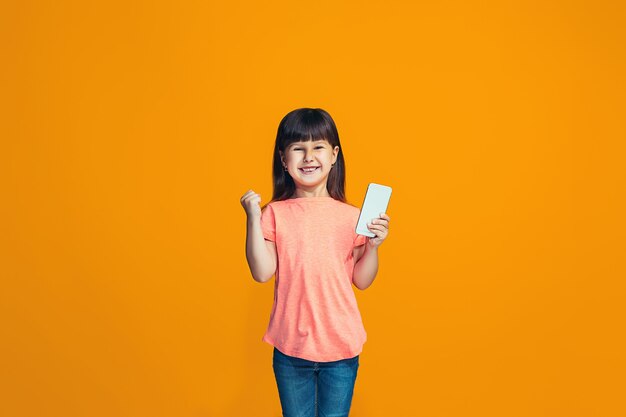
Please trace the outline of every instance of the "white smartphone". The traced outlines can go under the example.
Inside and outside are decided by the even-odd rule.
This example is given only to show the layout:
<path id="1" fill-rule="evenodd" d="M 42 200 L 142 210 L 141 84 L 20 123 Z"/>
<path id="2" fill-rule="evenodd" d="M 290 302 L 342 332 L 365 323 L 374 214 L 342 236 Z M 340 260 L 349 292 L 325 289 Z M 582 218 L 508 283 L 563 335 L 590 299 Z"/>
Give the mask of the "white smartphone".
<path id="1" fill-rule="evenodd" d="M 373 183 L 369 183 L 356 227 L 356 233 L 370 237 L 375 237 L 376 235 L 368 229 L 367 225 L 372 219 L 380 217 L 380 213 L 386 213 L 387 207 L 391 196 L 392 188 L 384 185 Z"/>

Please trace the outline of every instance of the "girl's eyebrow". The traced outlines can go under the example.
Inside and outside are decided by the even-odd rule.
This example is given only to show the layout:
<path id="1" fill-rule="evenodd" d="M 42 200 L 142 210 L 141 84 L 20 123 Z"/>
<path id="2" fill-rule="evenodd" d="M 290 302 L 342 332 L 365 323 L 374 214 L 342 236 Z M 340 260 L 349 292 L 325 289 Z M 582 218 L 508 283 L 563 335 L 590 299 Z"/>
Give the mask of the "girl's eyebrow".
<path id="1" fill-rule="evenodd" d="M 321 139 L 319 140 L 313 141 L 317 143 L 313 144 L 316 146 L 321 145 L 325 146 L 326 143 L 325 142 L 323 139 Z M 301 142 L 297 143 L 292 143 L 289 147 L 305 145 L 303 144 L 307 142 Z"/>

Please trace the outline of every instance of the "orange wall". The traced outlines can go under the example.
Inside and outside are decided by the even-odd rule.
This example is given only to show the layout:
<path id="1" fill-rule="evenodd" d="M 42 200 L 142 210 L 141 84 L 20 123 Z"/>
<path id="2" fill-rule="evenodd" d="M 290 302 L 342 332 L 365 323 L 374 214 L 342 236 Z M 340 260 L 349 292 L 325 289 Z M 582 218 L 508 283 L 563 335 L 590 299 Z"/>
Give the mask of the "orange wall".
<path id="1" fill-rule="evenodd" d="M 369 181 L 392 185 L 390 235 L 380 248 L 380 268 L 375 284 L 363 292 L 355 289 L 369 338 L 362 352 L 352 417 L 417 416 L 626 416 L 624 393 L 624 242 L 626 11 L 623 1 L 585 1 L 305 2 L 13 2 L 0 12 L 2 102 L 0 168 L 2 183 L 0 269 L 0 416 L 234 416 L 277 417 L 281 409 L 271 364 L 272 347 L 261 341 L 271 311 L 273 284 L 254 283 L 245 260 L 245 215 L 238 199 L 250 188 L 261 194 L 264 203 L 271 197 L 271 153 L 279 120 L 298 106 L 328 109 L 338 126 L 347 165 L 347 199 L 359 206 Z"/>

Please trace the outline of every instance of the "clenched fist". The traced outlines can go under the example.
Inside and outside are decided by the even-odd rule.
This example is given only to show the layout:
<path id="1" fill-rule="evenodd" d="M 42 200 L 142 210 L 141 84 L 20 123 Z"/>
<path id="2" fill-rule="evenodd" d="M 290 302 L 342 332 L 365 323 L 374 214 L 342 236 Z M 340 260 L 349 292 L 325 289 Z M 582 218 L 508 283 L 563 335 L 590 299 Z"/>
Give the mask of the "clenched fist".
<path id="1" fill-rule="evenodd" d="M 260 203 L 261 199 L 259 194 L 255 193 L 253 190 L 249 190 L 241 197 L 240 201 L 249 219 L 257 218 L 261 218 L 261 212 Z"/>

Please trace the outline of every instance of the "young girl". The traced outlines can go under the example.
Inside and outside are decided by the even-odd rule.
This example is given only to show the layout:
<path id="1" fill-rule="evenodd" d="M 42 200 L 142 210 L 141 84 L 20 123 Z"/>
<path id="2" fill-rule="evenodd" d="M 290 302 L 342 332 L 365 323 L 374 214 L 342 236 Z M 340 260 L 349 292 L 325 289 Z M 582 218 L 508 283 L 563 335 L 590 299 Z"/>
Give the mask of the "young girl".
<path id="1" fill-rule="evenodd" d="M 365 290 L 374 280 L 378 267 L 378 248 L 387 236 L 390 217 L 383 212 L 367 226 L 377 236 L 372 238 L 355 234 L 360 209 L 346 202 L 344 190 L 345 178 L 345 164 L 335 123 L 329 114 L 322 109 L 302 108 L 289 112 L 279 124 L 274 150 L 273 165 L 273 199 L 261 208 L 259 195 L 250 190 L 242 196 L 241 203 L 247 214 L 246 256 L 253 278 L 262 284 L 275 275 L 274 300 L 268 328 L 262 340 L 274 346 L 273 365 L 283 416 L 348 416 L 359 363 L 359 355 L 367 338 L 352 286 Z"/>

